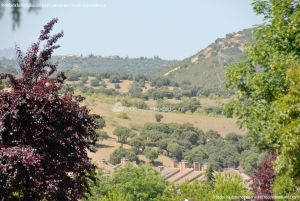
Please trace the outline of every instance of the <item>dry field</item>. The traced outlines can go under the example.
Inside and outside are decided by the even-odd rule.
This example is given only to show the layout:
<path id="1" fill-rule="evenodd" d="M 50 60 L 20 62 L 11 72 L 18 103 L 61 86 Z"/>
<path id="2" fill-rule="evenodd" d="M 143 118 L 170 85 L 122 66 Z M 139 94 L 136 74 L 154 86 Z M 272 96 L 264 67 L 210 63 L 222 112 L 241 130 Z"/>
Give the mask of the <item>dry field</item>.
<path id="1" fill-rule="evenodd" d="M 133 83 L 133 81 L 129 80 L 120 80 L 119 86 L 120 84 L 120 89 L 116 89 L 120 92 L 123 93 L 129 92 L 128 91 Z M 104 79 L 104 80 L 106 84 L 108 89 L 115 89 L 115 84 L 110 82 L 109 81 L 108 79 Z"/>
<path id="2" fill-rule="evenodd" d="M 116 103 L 118 98 L 102 95 L 98 95 L 96 96 L 89 96 L 84 103 L 91 111 L 93 113 L 101 115 L 106 120 L 106 126 L 104 129 L 110 137 L 108 140 L 104 140 L 96 153 L 89 153 L 95 163 L 102 159 L 109 160 L 110 154 L 116 149 L 120 147 L 120 143 L 118 143 L 116 137 L 112 134 L 114 129 L 118 126 L 124 126 L 132 129 L 138 132 L 143 127 L 145 123 L 151 122 L 155 122 L 155 114 L 159 112 L 151 110 L 143 110 L 123 107 Z M 205 131 L 212 130 L 216 130 L 223 136 L 231 132 L 242 134 L 245 133 L 240 130 L 236 124 L 235 119 L 227 118 L 222 116 L 216 117 L 198 113 L 196 114 L 168 113 L 160 112 L 164 117 L 162 120 L 163 123 L 177 123 L 181 124 L 186 123 L 191 123 L 196 127 Z M 213 98 L 199 98 L 201 107 L 217 107 L 229 101 L 227 99 Z M 133 81 L 126 80 L 122 80 L 119 91 L 122 93 L 127 93 L 133 82 Z M 162 162 L 165 166 L 170 166 L 173 160 L 165 156 L 160 155 L 156 161 Z M 151 108 L 154 108 L 157 102 L 153 100 L 149 100 L 145 103 Z M 125 112 L 130 119 L 120 119 L 118 116 L 119 112 Z M 110 83 L 108 79 L 104 79 L 108 89 L 109 88 L 115 88 L 115 84 Z M 144 92 L 152 88 L 148 82 L 143 89 Z M 149 162 L 142 154 L 138 157 L 145 162 Z M 180 102 L 180 100 L 170 99 L 169 102 L 174 103 Z M 89 77 L 88 83 L 95 77 Z M 130 145 L 124 145 L 124 148 L 130 148 Z"/>
<path id="3" fill-rule="evenodd" d="M 155 117 L 156 111 L 148 110 L 141 110 L 133 108 L 118 108 L 119 106 L 115 104 L 104 103 L 93 100 L 93 103 L 87 103 L 88 107 L 90 108 L 92 113 L 99 114 L 104 118 L 106 122 L 106 126 L 104 129 L 109 135 L 111 138 L 102 142 L 102 147 L 95 153 L 90 154 L 94 162 L 104 159 L 108 160 L 111 153 L 116 149 L 120 147 L 120 145 L 117 141 L 115 136 L 112 134 L 114 129 L 118 126 L 124 126 L 136 130 L 138 130 L 143 127 L 144 124 L 148 122 L 155 122 Z M 237 126 L 234 119 L 227 118 L 223 117 L 212 117 L 204 115 L 196 114 L 167 113 L 161 113 L 164 117 L 162 120 L 163 123 L 190 123 L 202 130 L 207 131 L 211 129 L 219 132 L 223 136 L 231 132 L 244 133 Z M 164 165 L 168 166 L 172 163 L 171 159 L 165 156 L 160 156 L 157 160 L 164 164 Z M 113 112 L 117 110 L 118 111 L 123 111 L 128 115 L 129 119 L 120 119 L 118 116 L 119 112 Z M 144 156 L 139 156 L 141 160 L 148 161 Z M 130 146 L 124 144 L 124 148 L 130 148 Z"/>

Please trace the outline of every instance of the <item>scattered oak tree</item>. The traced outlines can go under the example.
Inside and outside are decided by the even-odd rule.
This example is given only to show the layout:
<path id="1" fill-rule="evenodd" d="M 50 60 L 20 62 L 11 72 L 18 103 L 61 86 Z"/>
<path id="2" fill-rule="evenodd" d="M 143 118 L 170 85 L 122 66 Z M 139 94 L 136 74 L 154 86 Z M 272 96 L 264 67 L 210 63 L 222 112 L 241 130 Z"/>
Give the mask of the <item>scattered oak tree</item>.
<path id="1" fill-rule="evenodd" d="M 127 143 L 128 138 L 133 137 L 135 135 L 135 131 L 134 133 L 131 129 L 124 127 L 117 127 L 113 132 L 113 134 L 117 136 L 118 138 L 118 143 L 119 141 L 122 145 Z"/>
<path id="2" fill-rule="evenodd" d="M 109 134 L 108 136 L 107 132 L 100 130 L 95 131 L 97 132 L 97 138 L 100 142 L 101 145 L 103 141 L 103 140 L 107 140 L 109 138 Z"/>
<path id="3" fill-rule="evenodd" d="M 158 151 L 152 148 L 147 147 L 146 149 L 145 147 L 144 153 L 145 157 L 149 159 L 151 162 L 152 164 L 156 158 L 157 159 L 159 155 Z"/>
<path id="4" fill-rule="evenodd" d="M 87 180 L 92 177 L 95 167 L 88 158 L 87 151 L 96 143 L 97 135 L 95 131 L 99 126 L 97 120 L 98 116 L 89 114 L 89 110 L 79 104 L 84 98 L 75 95 L 69 90 L 62 91 L 62 85 L 66 78 L 63 73 L 55 75 L 57 65 L 50 62 L 52 52 L 60 46 L 54 44 L 63 36 L 62 32 L 51 36 L 50 32 L 58 19 L 54 19 L 45 25 L 37 42 L 32 44 L 24 56 L 19 47 L 15 47 L 22 74 L 19 78 L 9 74 L 0 74 L 0 79 L 7 79 L 11 82 L 9 90 L 0 90 L 0 200 L 79 200 L 88 190 Z M 39 47 L 44 44 L 43 50 Z"/>

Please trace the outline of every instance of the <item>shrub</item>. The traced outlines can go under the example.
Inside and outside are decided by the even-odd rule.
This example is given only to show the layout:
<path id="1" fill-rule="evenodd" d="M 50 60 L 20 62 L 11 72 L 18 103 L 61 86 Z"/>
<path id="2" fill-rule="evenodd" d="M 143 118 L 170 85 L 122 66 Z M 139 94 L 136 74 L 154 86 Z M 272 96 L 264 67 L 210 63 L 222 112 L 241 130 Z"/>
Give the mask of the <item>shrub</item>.
<path id="1" fill-rule="evenodd" d="M 143 92 L 142 88 L 135 85 L 131 87 L 128 92 L 132 97 L 141 97 L 141 96 Z"/>
<path id="2" fill-rule="evenodd" d="M 98 79 L 94 79 L 90 81 L 90 85 L 93 87 L 95 87 L 100 86 L 99 81 Z"/>
<path id="3" fill-rule="evenodd" d="M 118 113 L 117 117 L 121 119 L 129 119 L 129 115 L 128 117 L 127 113 L 123 112 L 119 112 L 121 113 Z"/>
<path id="4" fill-rule="evenodd" d="M 250 194 L 247 190 L 247 189 L 242 179 L 239 175 L 236 175 L 228 173 L 218 173 L 213 177 L 215 178 L 214 183 L 214 197 L 216 198 L 220 196 L 224 201 L 230 201 L 233 200 L 229 197 L 232 196 L 249 196 Z"/>
<path id="5" fill-rule="evenodd" d="M 155 113 L 155 118 L 156 122 L 160 122 L 162 120 L 163 116 L 162 114 L 158 113 L 156 115 Z"/>
<path id="6" fill-rule="evenodd" d="M 272 186 L 272 191 L 274 196 L 280 196 L 284 197 L 286 196 L 290 196 L 295 193 L 297 189 L 293 179 L 289 176 L 285 175 L 281 175 L 277 176 Z M 279 198 L 275 200 L 286 200 L 286 198 L 282 198 L 282 199 Z"/>
<path id="7" fill-rule="evenodd" d="M 191 183 L 186 182 L 179 185 L 172 184 L 168 185 L 164 192 L 162 197 L 162 201 L 182 201 L 186 200 L 193 201 L 210 201 L 214 200 L 213 197 L 212 187 L 206 183 L 202 182 L 195 181 Z"/>

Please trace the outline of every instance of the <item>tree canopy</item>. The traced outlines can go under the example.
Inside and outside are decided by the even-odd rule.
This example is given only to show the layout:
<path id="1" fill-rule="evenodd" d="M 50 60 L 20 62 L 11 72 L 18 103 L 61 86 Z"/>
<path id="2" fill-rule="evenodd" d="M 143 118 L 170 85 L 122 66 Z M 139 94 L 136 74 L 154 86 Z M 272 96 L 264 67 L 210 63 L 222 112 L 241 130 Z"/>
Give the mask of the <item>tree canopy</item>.
<path id="1" fill-rule="evenodd" d="M 239 119 L 241 125 L 247 129 L 254 140 L 257 146 L 264 150 L 275 150 L 278 154 L 275 164 L 276 173 L 285 173 L 296 176 L 300 174 L 300 139 L 299 135 L 300 109 L 299 105 L 300 101 L 300 83 L 299 79 L 300 75 L 300 23 L 299 19 L 300 15 L 300 3 L 296 0 L 254 0 L 253 5 L 254 9 L 257 14 L 263 15 L 264 19 L 264 23 L 256 28 L 254 42 L 248 47 L 247 54 L 245 61 L 231 66 L 227 71 L 227 86 L 235 91 L 238 99 L 235 103 L 235 113 Z"/>
<path id="2" fill-rule="evenodd" d="M 22 74 L 19 78 L 9 74 L 0 74 L 0 79 L 8 79 L 10 83 L 8 90 L 0 90 L 0 195 L 1 200 L 79 200 L 84 193 L 88 191 L 87 178 L 92 177 L 95 167 L 89 160 L 87 153 L 96 142 L 97 136 L 95 129 L 100 128 L 103 123 L 99 124 L 97 115 L 90 115 L 88 108 L 79 105 L 83 98 L 73 95 L 72 91 L 62 90 L 62 85 L 66 77 L 62 74 L 54 75 L 57 65 L 49 61 L 54 50 L 60 46 L 54 44 L 63 36 L 62 32 L 51 36 L 50 32 L 58 19 L 54 19 L 45 25 L 37 42 L 32 44 L 24 56 L 18 47 L 16 49 Z M 42 43 L 44 48 L 40 49 Z"/>

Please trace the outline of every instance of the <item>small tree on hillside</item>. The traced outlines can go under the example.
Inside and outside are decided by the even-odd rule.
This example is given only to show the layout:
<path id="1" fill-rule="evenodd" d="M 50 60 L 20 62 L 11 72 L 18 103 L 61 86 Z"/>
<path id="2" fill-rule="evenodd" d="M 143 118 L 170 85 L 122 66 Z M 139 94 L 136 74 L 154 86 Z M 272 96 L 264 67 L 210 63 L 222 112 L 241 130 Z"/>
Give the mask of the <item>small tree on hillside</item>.
<path id="1" fill-rule="evenodd" d="M 144 154 L 146 158 L 147 158 L 152 162 L 156 159 L 157 159 L 159 155 L 158 151 L 152 148 L 147 147 L 144 151 Z"/>
<path id="2" fill-rule="evenodd" d="M 100 142 L 102 145 L 103 140 L 107 140 L 109 138 L 109 134 L 108 136 L 107 132 L 101 130 L 97 130 L 97 138 Z"/>
<path id="3" fill-rule="evenodd" d="M 126 143 L 127 143 L 127 139 L 130 137 L 134 136 L 135 134 L 131 129 L 124 127 L 117 127 L 113 132 L 113 134 L 117 136 L 118 138 L 118 143 L 119 141 L 122 145 Z"/>
<path id="4" fill-rule="evenodd" d="M 90 81 L 90 85 L 93 87 L 95 87 L 100 86 L 99 81 L 98 79 L 94 79 Z"/>
<path id="5" fill-rule="evenodd" d="M 89 114 L 89 110 L 78 103 L 84 99 L 67 90 L 63 92 L 61 88 L 66 77 L 61 73 L 55 78 L 53 74 L 56 70 L 57 64 L 53 64 L 49 61 L 54 50 L 60 46 L 54 44 L 63 36 L 63 32 L 50 36 L 49 34 L 58 19 L 53 19 L 44 26 L 38 41 L 31 46 L 24 56 L 18 47 L 16 49 L 21 70 L 21 76 L 17 78 L 10 74 L 0 74 L 0 79 L 8 79 L 10 83 L 10 90 L 0 90 L 0 200 L 79 200 L 84 193 L 88 191 L 87 178 L 92 178 L 95 167 L 88 158 L 87 151 L 96 143 L 97 137 L 95 130 L 100 127 L 96 120 L 98 116 Z M 44 48 L 40 49 L 41 43 L 45 43 Z"/>
<path id="6" fill-rule="evenodd" d="M 162 118 L 163 120 L 163 115 L 159 113 L 155 114 L 156 123 L 157 122 L 161 122 Z"/>

